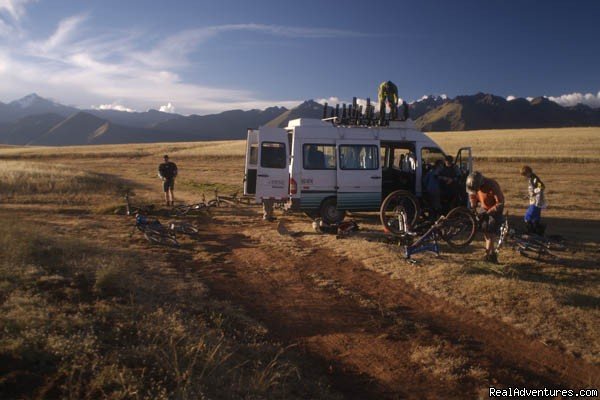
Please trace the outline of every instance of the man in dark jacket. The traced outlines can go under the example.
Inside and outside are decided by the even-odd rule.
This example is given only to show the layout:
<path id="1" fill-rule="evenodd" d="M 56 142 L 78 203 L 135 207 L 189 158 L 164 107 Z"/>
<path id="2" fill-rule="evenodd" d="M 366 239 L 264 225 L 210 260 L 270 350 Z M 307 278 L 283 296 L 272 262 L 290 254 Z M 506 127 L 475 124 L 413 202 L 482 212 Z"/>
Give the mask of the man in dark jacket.
<path id="1" fill-rule="evenodd" d="M 174 206 L 174 182 L 178 172 L 177 165 L 174 163 L 169 161 L 168 155 L 164 155 L 164 162 L 159 165 L 158 170 L 159 177 L 163 180 L 163 188 L 165 196 L 165 201 L 167 206 Z"/>

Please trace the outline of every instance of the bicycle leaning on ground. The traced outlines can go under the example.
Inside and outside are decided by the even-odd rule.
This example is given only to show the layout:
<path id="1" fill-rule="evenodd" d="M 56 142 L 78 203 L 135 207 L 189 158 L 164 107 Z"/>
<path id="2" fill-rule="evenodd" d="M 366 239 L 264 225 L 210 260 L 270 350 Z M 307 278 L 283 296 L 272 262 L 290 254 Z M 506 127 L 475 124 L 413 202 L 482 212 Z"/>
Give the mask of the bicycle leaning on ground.
<path id="1" fill-rule="evenodd" d="M 407 260 L 411 260 L 411 256 L 421 252 L 430 251 L 440 255 L 439 241 L 443 240 L 450 246 L 454 248 L 463 248 L 469 245 L 472 241 L 475 235 L 477 227 L 475 217 L 471 211 L 464 207 L 457 207 L 444 216 L 441 216 L 432 223 L 425 222 L 412 229 L 407 222 L 408 218 L 406 213 L 402 210 L 398 210 L 398 230 L 399 236 L 405 245 L 404 255 Z M 418 238 L 419 232 L 423 232 Z"/>
<path id="2" fill-rule="evenodd" d="M 202 197 L 202 201 L 196 203 L 180 205 L 171 209 L 171 215 L 176 216 L 183 216 L 188 214 L 191 212 L 207 210 L 214 207 L 223 207 L 232 206 L 247 205 L 246 199 L 242 197 L 239 197 L 237 192 L 231 195 L 220 195 L 217 190 L 215 190 L 213 199 L 206 201 L 204 194 Z"/>
<path id="3" fill-rule="evenodd" d="M 161 223 L 156 219 L 151 219 L 146 216 L 141 214 L 136 215 L 134 230 L 136 229 L 143 233 L 146 240 L 152 243 L 174 247 L 180 247 L 179 243 L 176 238 L 174 231 Z M 130 235 L 131 237 L 133 234 L 133 230 Z"/>
<path id="4" fill-rule="evenodd" d="M 531 233 L 518 232 L 510 227 L 508 219 L 508 214 L 506 214 L 504 222 L 500 229 L 500 234 L 496 246 L 497 252 L 502 246 L 506 247 L 509 245 L 522 256 L 540 261 L 545 260 L 553 260 L 558 257 L 553 252 L 566 250 L 566 245 L 564 239 L 559 236 L 549 236 L 547 237 Z"/>

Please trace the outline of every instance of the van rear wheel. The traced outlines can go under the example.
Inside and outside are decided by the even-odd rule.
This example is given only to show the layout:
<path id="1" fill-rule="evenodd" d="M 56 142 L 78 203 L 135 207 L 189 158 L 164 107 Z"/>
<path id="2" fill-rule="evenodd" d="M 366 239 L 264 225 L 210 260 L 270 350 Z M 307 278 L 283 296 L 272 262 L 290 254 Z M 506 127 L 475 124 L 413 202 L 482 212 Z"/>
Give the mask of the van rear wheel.
<path id="1" fill-rule="evenodd" d="M 321 204 L 320 210 L 320 215 L 324 222 L 328 224 L 336 224 L 342 222 L 344 219 L 346 214 L 344 210 L 337 210 L 337 198 L 331 197 L 324 200 Z"/>

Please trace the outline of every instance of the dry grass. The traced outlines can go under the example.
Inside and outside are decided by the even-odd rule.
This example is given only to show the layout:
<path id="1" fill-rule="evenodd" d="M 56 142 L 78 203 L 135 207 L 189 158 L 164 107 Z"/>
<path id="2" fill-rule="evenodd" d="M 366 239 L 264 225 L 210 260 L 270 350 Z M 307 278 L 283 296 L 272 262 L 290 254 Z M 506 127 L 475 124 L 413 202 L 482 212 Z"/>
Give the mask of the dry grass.
<path id="1" fill-rule="evenodd" d="M 267 340 L 262 326 L 227 305 L 210 299 L 196 280 L 188 282 L 175 279 L 169 271 L 157 267 L 157 259 L 134 251 L 115 251 L 86 242 L 52 236 L 35 225 L 9 220 L 0 226 L 0 324 L 3 328 L 0 344 L 0 397 L 5 398 L 127 399 L 270 398 L 336 398 L 318 377 L 300 375 L 299 359 L 293 352 Z"/>
<path id="2" fill-rule="evenodd" d="M 478 158 L 499 158 L 507 161 L 534 160 L 561 160 L 600 161 L 600 128 L 567 128 L 493 130 L 452 132 L 432 132 L 427 134 L 447 152 L 454 155 L 460 147 L 469 146 L 473 147 L 473 155 Z"/>
<path id="3" fill-rule="evenodd" d="M 31 160 L 40 159 L 95 159 L 118 158 L 137 159 L 150 156 L 161 156 L 165 154 L 184 158 L 193 157 L 232 157 L 245 156 L 245 141 L 205 141 L 207 142 L 132 144 L 85 146 L 45 147 L 13 146 L 0 147 L 0 159 L 10 159 L 14 160 L 23 159 Z"/>
<path id="4" fill-rule="evenodd" d="M 0 161 L 0 198 L 21 202 L 51 203 L 55 202 L 73 204 L 89 204 L 93 198 L 105 196 L 112 196 L 118 193 L 123 193 L 127 185 L 124 181 L 114 176 L 100 173 L 83 171 L 64 164 L 56 164 L 36 163 L 21 161 Z"/>
<path id="5" fill-rule="evenodd" d="M 41 163 L 0 161 L 0 178 L 6 191 L 13 194 L 68 194 L 97 192 L 111 192 L 117 190 L 120 184 L 118 179 L 102 174 L 75 170 L 68 165 L 54 164 L 50 165 Z"/>
<path id="6" fill-rule="evenodd" d="M 14 193 L 11 208 L 25 202 L 50 201 L 49 214 L 29 217 L 34 222 L 17 233 L 5 222 L 0 229 L 0 324 L 8 328 L 0 340 L 0 392 L 13 393 L 19 389 L 21 397 L 128 398 L 325 397 L 330 394 L 319 380 L 313 387 L 308 376 L 297 377 L 302 365 L 291 349 L 281 354 L 282 346 L 267 341 L 264 328 L 229 306 L 208 300 L 198 277 L 168 271 L 167 262 L 139 249 L 116 248 L 99 236 L 114 237 L 116 227 L 111 227 L 88 243 L 33 234 L 48 220 L 72 237 L 91 237 L 88 224 L 61 213 L 61 199 L 80 192 L 87 208 L 107 207 L 107 199 L 120 202 L 120 195 L 110 194 L 121 182 L 136 182 L 136 203 L 161 200 L 160 182 L 156 177 L 156 167 L 165 152 L 181 167 L 176 186 L 177 198 L 187 201 L 198 200 L 203 192 L 210 198 L 215 187 L 223 194 L 241 188 L 244 141 L 52 148 L 0 148 L 0 185 Z M 305 242 L 362 263 L 369 269 L 403 280 L 425 292 L 510 324 L 532 336 L 593 363 L 600 363 L 600 326 L 598 258 L 599 203 L 600 181 L 596 172 L 600 166 L 600 128 L 567 128 L 563 129 L 454 132 L 429 134 L 450 154 L 463 145 L 473 146 L 477 169 L 498 180 L 504 190 L 511 215 L 521 215 L 525 207 L 526 184 L 517 171 L 525 159 L 546 183 L 550 208 L 544 212 L 551 233 L 561 233 L 576 244 L 574 253 L 566 253 L 561 263 L 547 264 L 526 260 L 507 249 L 501 253 L 501 266 L 480 263 L 482 244 L 477 241 L 466 254 L 445 250 L 441 259 L 421 255 L 418 268 L 400 259 L 398 248 L 365 241 L 359 236 L 345 240 L 312 233 L 307 218 L 293 217 L 288 227 L 293 232 L 305 232 Z M 469 365 L 444 348 L 434 344 L 412 349 L 412 362 L 450 380 L 484 379 L 485 372 Z M 300 258 L 314 249 L 299 245 L 293 237 L 277 235 L 274 231 L 247 226 L 243 233 L 275 250 L 283 247 Z M 360 228 L 381 231 L 374 215 L 359 218 Z M 218 255 L 207 251 L 193 255 L 200 265 L 210 265 Z M 228 212 L 217 216 L 217 221 L 240 225 L 241 216 Z M 53 167 L 41 162 L 50 159 L 68 168 Z M 3 217 L 13 212 L 13 208 L 0 209 Z M 586 165 L 569 162 L 574 158 L 586 161 Z M 227 393 L 215 388 L 228 387 Z"/>

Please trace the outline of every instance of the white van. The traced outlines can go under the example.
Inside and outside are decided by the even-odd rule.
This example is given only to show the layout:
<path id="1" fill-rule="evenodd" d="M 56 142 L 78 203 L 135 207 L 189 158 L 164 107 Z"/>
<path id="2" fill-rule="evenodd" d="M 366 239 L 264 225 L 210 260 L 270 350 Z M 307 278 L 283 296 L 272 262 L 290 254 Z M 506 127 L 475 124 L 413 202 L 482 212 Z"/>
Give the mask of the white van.
<path id="1" fill-rule="evenodd" d="M 267 198 L 286 203 L 286 208 L 305 212 L 312 216 L 320 216 L 329 223 L 342 221 L 346 211 L 379 211 L 384 199 L 393 192 L 404 193 L 417 199 L 423 198 L 422 179 L 425 173 L 436 160 L 445 158 L 445 154 L 437 144 L 425 134 L 417 130 L 412 120 L 390 122 L 390 126 L 341 126 L 328 121 L 313 119 L 297 119 L 289 122 L 286 128 L 261 127 L 257 130 L 248 130 L 244 186 L 244 195 L 254 195 L 257 204 Z M 471 148 L 460 148 L 454 162 L 465 177 L 472 169 Z"/>

